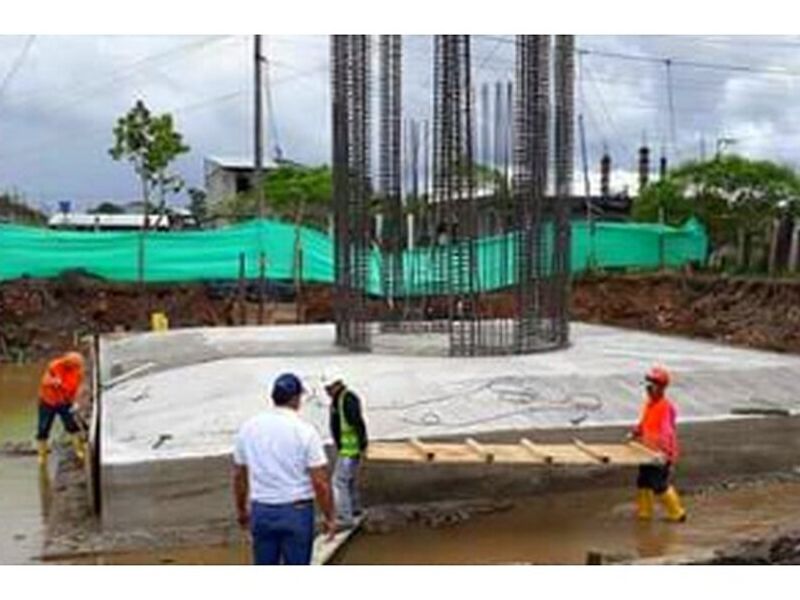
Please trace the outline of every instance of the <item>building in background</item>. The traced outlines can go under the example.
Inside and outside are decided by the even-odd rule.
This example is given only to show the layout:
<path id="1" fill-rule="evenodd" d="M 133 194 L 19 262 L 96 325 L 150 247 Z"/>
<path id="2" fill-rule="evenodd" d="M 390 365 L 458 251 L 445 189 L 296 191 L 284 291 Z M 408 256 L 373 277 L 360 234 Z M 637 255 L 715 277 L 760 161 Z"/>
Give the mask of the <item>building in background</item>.
<path id="1" fill-rule="evenodd" d="M 252 190 L 255 173 L 253 159 L 249 157 L 215 157 L 211 156 L 204 159 L 204 181 L 207 203 L 212 205 L 242 193 L 246 193 Z M 265 173 L 278 167 L 280 163 L 265 158 L 264 167 Z"/>

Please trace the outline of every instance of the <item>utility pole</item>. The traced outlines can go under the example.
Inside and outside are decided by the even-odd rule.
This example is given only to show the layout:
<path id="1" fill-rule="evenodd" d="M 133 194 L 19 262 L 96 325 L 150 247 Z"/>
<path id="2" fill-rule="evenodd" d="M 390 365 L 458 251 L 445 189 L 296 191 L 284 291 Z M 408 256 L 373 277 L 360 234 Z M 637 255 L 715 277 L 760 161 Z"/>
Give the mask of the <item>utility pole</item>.
<path id="1" fill-rule="evenodd" d="M 262 51 L 262 36 L 258 33 L 254 38 L 254 179 L 253 183 L 255 190 L 259 223 L 259 296 L 258 319 L 259 325 L 263 324 L 264 315 L 266 259 L 261 241 L 261 221 L 264 217 L 263 160 L 263 111 L 262 64 L 263 60 Z"/>
<path id="2" fill-rule="evenodd" d="M 263 166 L 263 103 L 262 64 L 263 60 L 262 53 L 262 36 L 258 33 L 254 38 L 254 182 L 257 204 L 257 211 L 259 219 L 264 218 Z"/>
<path id="3" fill-rule="evenodd" d="M 595 261 L 594 242 L 595 229 L 594 226 L 594 219 L 589 175 L 584 120 L 582 112 L 578 117 L 579 133 L 584 182 L 585 206 L 589 237 L 590 237 L 589 264 L 589 268 L 593 270 Z"/>

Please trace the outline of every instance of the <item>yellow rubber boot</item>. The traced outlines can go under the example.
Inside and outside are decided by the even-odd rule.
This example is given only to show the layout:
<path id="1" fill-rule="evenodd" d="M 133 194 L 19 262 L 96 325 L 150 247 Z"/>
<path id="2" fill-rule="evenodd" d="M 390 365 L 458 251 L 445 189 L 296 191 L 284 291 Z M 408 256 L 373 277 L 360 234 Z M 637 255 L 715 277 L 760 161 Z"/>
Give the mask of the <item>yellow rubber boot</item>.
<path id="1" fill-rule="evenodd" d="M 79 434 L 73 434 L 71 437 L 72 444 L 74 452 L 79 461 L 82 462 L 85 460 L 86 453 L 84 441 Z"/>
<path id="2" fill-rule="evenodd" d="M 636 502 L 637 510 L 637 518 L 641 520 L 648 520 L 652 519 L 654 510 L 654 494 L 652 490 L 648 489 L 638 489 L 637 492 Z"/>
<path id="3" fill-rule="evenodd" d="M 49 451 L 48 444 L 46 440 L 37 440 L 37 451 L 38 463 L 39 467 L 45 467 L 47 463 L 47 459 Z"/>
<path id="4" fill-rule="evenodd" d="M 670 486 L 665 493 L 661 494 L 659 498 L 666 511 L 668 520 L 674 522 L 684 522 L 686 519 L 686 512 L 681 503 L 679 495 L 673 486 Z"/>

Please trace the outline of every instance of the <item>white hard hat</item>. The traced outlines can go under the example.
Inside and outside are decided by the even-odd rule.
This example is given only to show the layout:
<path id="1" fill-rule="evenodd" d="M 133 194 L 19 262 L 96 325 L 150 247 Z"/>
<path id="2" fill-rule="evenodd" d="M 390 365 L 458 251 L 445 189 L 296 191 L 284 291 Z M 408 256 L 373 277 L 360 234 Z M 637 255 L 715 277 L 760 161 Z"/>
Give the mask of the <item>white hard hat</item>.
<path id="1" fill-rule="evenodd" d="M 344 379 L 343 375 L 341 371 L 335 367 L 328 367 L 323 370 L 322 379 L 322 383 L 324 387 L 328 387 L 338 382 L 343 383 Z"/>

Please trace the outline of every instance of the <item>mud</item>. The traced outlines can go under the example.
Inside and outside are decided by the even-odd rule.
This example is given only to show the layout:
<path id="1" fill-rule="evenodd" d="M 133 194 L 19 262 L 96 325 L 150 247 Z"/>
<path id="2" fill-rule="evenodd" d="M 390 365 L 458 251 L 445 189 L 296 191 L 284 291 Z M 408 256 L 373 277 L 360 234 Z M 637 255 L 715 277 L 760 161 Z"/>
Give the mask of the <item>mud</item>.
<path id="1" fill-rule="evenodd" d="M 56 353 L 75 347 L 82 336 L 115 331 L 145 330 L 149 328 L 149 313 L 159 311 L 168 316 L 171 327 L 218 326 L 257 322 L 259 300 L 249 284 L 243 303 L 239 301 L 235 284 L 196 283 L 188 284 L 149 284 L 142 289 L 137 284 L 111 283 L 80 273 L 68 273 L 56 279 L 23 279 L 0 283 L 0 362 L 20 362 L 47 358 Z M 295 306 L 286 304 L 286 295 L 294 293 L 285 285 L 270 284 L 267 289 L 264 324 L 322 321 L 332 317 L 330 292 L 327 288 L 312 285 L 304 288 L 298 313 Z"/>
<path id="2" fill-rule="evenodd" d="M 703 562 L 719 564 L 789 564 L 800 545 L 798 534 L 775 534 L 793 527 L 800 517 L 800 481 L 754 481 L 726 488 L 710 488 L 683 495 L 691 519 L 685 524 L 669 524 L 659 515 L 651 522 L 642 523 L 633 518 L 632 488 L 595 489 L 564 493 L 546 493 L 501 504 L 491 500 L 371 508 L 365 528 L 335 557 L 334 564 L 586 564 L 589 560 L 610 564 L 654 561 L 664 564 L 692 562 L 687 557 L 702 555 L 713 557 Z M 172 546 L 162 544 L 139 551 L 84 552 L 56 557 L 58 562 L 72 564 L 245 564 L 251 561 L 247 535 L 237 532 L 227 542 Z M 771 542 L 753 541 L 762 538 L 775 540 Z"/>
<path id="3" fill-rule="evenodd" d="M 788 352 L 800 352 L 800 281 L 759 278 L 738 278 L 707 274 L 667 273 L 639 275 L 616 274 L 584 276 L 574 281 L 571 298 L 571 317 L 576 320 L 707 339 L 754 348 Z M 167 313 L 172 327 L 238 325 L 244 313 L 245 322 L 254 323 L 258 300 L 250 294 L 241 307 L 237 301 L 235 284 L 206 283 L 146 286 L 144 295 L 136 284 L 108 283 L 76 272 L 51 280 L 26 279 L 0 283 L 0 361 L 15 361 L 42 358 L 72 346 L 80 336 L 98 332 L 146 329 L 148 311 L 161 311 Z M 331 288 L 325 285 L 304 286 L 299 296 L 290 293 L 292 304 L 277 305 L 287 294 L 272 292 L 268 301 L 266 323 L 320 322 L 333 320 Z M 514 299 L 506 294 L 496 293 L 482 299 L 488 315 L 503 316 L 513 310 Z"/>

